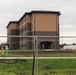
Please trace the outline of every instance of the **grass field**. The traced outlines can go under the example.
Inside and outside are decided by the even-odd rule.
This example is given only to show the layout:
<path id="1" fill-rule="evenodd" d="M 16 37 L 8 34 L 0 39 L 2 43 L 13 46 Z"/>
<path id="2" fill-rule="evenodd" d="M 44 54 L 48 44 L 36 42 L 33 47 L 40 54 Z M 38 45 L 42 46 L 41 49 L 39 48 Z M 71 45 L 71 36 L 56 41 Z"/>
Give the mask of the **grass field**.
<path id="1" fill-rule="evenodd" d="M 53 59 L 39 59 L 38 62 L 38 69 L 39 67 L 38 75 L 76 75 L 76 58 L 70 59 L 72 58 L 68 59 L 67 58 L 65 59 L 61 58 L 55 59 L 55 58 Z M 32 75 L 32 71 L 33 61 L 32 59 L 26 59 L 23 61 L 12 60 L 2 59 L 4 60 L 0 60 L 0 75 Z M 38 51 L 38 56 L 41 57 L 76 57 L 76 51 Z M 20 50 L 22 51 L 16 50 L 17 51 L 13 50 L 10 50 L 8 54 L 8 57 L 33 57 L 33 51 L 28 51 L 22 50 L 24 51 Z M 5 56 L 7 55 L 3 56 L 2 55 L 0 51 L 0 53 L 0 57 L 7 57 Z"/>
<path id="2" fill-rule="evenodd" d="M 39 75 L 76 75 L 76 59 L 41 59 L 43 60 L 39 60 Z"/>
<path id="3" fill-rule="evenodd" d="M 39 72 L 38 70 L 38 75 L 76 75 L 76 59 L 75 58 L 71 59 L 70 57 L 70 59 L 64 58 L 66 59 L 59 58 L 57 59 L 39 59 L 38 62 L 38 66 Z M 0 63 L 0 75 L 32 75 L 32 66 L 33 60 L 31 59 L 27 59 L 23 60 L 1 60 Z"/>

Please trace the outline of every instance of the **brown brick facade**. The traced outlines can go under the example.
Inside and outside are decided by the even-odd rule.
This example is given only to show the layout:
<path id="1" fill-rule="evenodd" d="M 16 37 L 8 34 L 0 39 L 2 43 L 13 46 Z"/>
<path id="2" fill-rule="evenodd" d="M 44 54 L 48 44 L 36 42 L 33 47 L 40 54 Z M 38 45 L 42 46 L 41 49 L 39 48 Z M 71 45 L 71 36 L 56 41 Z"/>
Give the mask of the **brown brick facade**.
<path id="1" fill-rule="evenodd" d="M 35 35 L 42 36 L 59 36 L 59 18 L 60 12 L 50 11 L 33 11 L 31 12 L 25 13 L 20 19 L 20 20 L 16 22 L 14 21 L 9 23 L 7 27 L 7 34 L 8 36 L 11 35 L 27 36 L 31 36 Z M 33 47 L 33 39 L 31 38 L 25 38 L 19 37 L 21 38 L 14 38 L 13 43 L 12 41 L 8 41 L 8 42 L 10 49 L 18 49 L 16 48 L 23 49 L 28 49 L 26 50 L 34 48 Z M 59 38 L 44 38 L 46 39 L 42 38 L 39 38 L 38 41 L 39 49 L 43 49 L 43 45 L 45 49 L 52 49 L 50 48 L 55 49 L 55 48 L 58 49 L 59 47 Z M 17 43 L 17 48 L 15 47 L 16 45 Z M 11 37 L 9 40 L 12 39 Z M 16 40 L 17 39 L 19 40 Z"/>

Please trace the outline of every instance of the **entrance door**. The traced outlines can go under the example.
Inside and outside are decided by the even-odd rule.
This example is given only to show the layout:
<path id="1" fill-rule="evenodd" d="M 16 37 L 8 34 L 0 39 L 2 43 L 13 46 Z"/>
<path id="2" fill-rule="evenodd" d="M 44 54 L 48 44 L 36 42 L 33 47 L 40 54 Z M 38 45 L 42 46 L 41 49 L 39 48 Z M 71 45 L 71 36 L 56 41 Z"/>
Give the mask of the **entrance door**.
<path id="1" fill-rule="evenodd" d="M 52 47 L 52 42 L 48 41 L 44 41 L 40 43 L 41 47 L 41 49 L 51 49 L 52 48 L 51 45 Z"/>

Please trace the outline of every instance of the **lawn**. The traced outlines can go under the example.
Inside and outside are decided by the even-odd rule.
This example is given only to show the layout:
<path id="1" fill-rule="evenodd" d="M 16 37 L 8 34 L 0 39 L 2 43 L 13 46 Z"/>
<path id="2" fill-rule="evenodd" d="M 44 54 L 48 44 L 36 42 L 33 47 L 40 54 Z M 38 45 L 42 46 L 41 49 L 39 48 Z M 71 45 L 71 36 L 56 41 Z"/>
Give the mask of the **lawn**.
<path id="1" fill-rule="evenodd" d="M 39 59 L 38 62 L 38 75 L 76 75 L 76 59 L 75 58 L 71 59 L 72 58 L 66 59 L 68 58 L 62 59 L 64 58 L 57 58 L 59 59 L 53 58 L 55 59 Z M 32 75 L 32 68 L 33 64 L 32 66 L 33 60 L 31 59 L 27 59 L 23 60 L 1 60 L 0 63 L 0 75 Z"/>
<path id="2" fill-rule="evenodd" d="M 69 59 L 65 58 L 67 59 L 43 59 L 39 60 L 39 75 L 76 75 L 76 59 Z"/>
<path id="3" fill-rule="evenodd" d="M 27 59 L 29 60 L 18 60 L 20 59 L 16 60 L 17 59 L 13 60 L 9 60 L 5 59 L 4 60 L 0 60 L 0 75 L 32 75 L 32 58 L 31 60 Z"/>

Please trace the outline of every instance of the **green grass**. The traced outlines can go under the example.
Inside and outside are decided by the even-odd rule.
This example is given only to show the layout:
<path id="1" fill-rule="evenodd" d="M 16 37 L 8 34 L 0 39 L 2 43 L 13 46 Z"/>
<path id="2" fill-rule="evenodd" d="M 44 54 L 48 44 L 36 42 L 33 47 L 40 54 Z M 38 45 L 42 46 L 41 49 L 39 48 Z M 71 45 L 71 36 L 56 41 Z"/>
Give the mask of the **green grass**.
<path id="1" fill-rule="evenodd" d="M 2 74 L 3 75 L 31 75 L 32 73 L 32 60 L 27 60 L 24 62 L 11 63 L 15 60 L 10 60 L 7 62 L 6 62 L 2 63 L 4 62 L 0 63 L 0 75 Z M 4 61 L 6 61 L 5 59 Z"/>
<path id="2" fill-rule="evenodd" d="M 38 70 L 38 75 L 76 75 L 76 59 L 75 58 L 71 59 L 72 58 L 68 59 L 67 58 L 65 59 L 60 58 L 58 59 L 39 59 L 38 62 L 38 66 L 39 72 Z M 13 61 L 15 60 L 11 60 L 3 63 L 0 62 L 0 75 L 32 75 L 32 66 L 33 60 L 31 59 L 26 59 L 26 61 L 24 62 L 20 62 L 14 63 Z"/>
<path id="3" fill-rule="evenodd" d="M 42 59 L 40 60 L 39 61 L 39 75 L 76 75 L 76 59 Z"/>
<path id="4" fill-rule="evenodd" d="M 41 57 L 76 57 L 76 51 L 38 51 L 38 56 Z M 31 50 L 26 50 L 28 51 L 24 50 L 10 50 L 8 54 L 8 57 L 32 57 L 33 55 L 33 51 Z M 2 57 L 1 51 L 0 53 L 0 57 Z M 5 54 L 5 56 L 6 56 L 6 55 Z"/>

